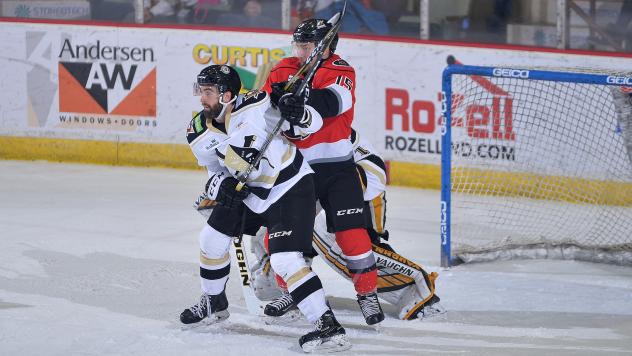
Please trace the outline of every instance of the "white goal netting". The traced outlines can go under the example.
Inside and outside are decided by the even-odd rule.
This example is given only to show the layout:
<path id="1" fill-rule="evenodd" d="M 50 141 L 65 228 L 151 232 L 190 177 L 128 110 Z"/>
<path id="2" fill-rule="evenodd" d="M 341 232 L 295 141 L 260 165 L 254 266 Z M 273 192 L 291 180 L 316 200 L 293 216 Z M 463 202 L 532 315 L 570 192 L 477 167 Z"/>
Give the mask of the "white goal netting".
<path id="1" fill-rule="evenodd" d="M 632 100 L 626 87 L 466 75 L 452 75 L 451 246 L 453 258 L 464 262 L 516 258 L 556 258 L 585 260 L 632 265 Z"/>

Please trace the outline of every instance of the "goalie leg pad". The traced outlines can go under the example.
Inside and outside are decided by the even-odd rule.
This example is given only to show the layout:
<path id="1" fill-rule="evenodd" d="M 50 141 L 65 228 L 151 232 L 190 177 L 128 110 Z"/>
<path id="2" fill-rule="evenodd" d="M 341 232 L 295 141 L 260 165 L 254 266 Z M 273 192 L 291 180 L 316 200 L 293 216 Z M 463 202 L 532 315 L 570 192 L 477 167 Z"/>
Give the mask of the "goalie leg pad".
<path id="1" fill-rule="evenodd" d="M 326 303 L 324 291 L 320 280 L 316 274 L 308 267 L 300 252 L 279 252 L 271 254 L 271 263 L 272 267 L 278 274 L 282 276 L 287 285 L 288 290 L 299 309 L 312 324 L 329 309 Z"/>
<path id="2" fill-rule="evenodd" d="M 377 284 L 379 297 L 396 306 L 399 310 L 398 315 L 401 319 L 412 319 L 416 317 L 426 304 L 430 304 L 431 299 L 435 294 L 434 282 L 437 276 L 434 272 L 429 274 L 420 266 L 393 251 L 387 244 L 372 245 L 377 264 L 378 271 Z M 313 242 L 313 247 L 329 266 L 347 280 L 351 280 L 351 274 L 346 267 L 344 255 L 341 249 L 336 243 L 334 235 L 326 231 L 325 213 L 320 213 L 316 218 Z"/>
<path id="3" fill-rule="evenodd" d="M 277 276 L 271 269 L 269 259 L 267 256 L 265 259 L 254 264 L 251 271 L 251 284 L 255 294 L 258 299 L 264 301 L 272 300 L 280 296 L 282 293 L 277 284 L 275 277 Z"/>
<path id="4" fill-rule="evenodd" d="M 278 288 L 280 288 L 282 290 L 287 290 L 288 288 L 286 283 L 283 279 L 279 274 L 275 274 L 275 278 Z"/>
<path id="5" fill-rule="evenodd" d="M 251 274 L 252 279 L 251 281 L 255 294 L 259 300 L 273 300 L 282 295 L 282 290 L 287 291 L 287 286 L 281 277 L 275 273 L 271 265 L 268 246 L 268 241 L 269 237 L 267 229 L 263 228 L 258 231 L 257 235 L 252 237 L 252 249 L 256 257 L 257 261 L 252 267 Z"/>
<path id="6" fill-rule="evenodd" d="M 435 281 L 438 276 L 436 272 L 428 273 L 419 265 L 409 260 L 395 252 L 386 244 L 372 246 L 377 258 L 377 263 L 380 273 L 379 281 L 380 289 L 380 296 L 398 307 L 399 311 L 398 315 L 400 319 L 409 320 L 415 319 L 423 309 L 439 299 L 435 294 Z"/>

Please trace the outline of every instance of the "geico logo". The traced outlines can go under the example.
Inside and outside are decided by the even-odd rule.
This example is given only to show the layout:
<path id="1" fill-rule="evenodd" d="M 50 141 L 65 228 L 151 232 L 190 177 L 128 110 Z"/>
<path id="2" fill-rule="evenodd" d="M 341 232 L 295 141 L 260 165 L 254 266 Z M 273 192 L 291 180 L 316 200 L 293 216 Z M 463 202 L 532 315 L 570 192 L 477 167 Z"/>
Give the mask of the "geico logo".
<path id="1" fill-rule="evenodd" d="M 288 231 L 281 231 L 269 234 L 269 239 L 275 238 L 278 237 L 290 236 L 292 234 L 292 230 Z"/>
<path id="2" fill-rule="evenodd" d="M 348 215 L 359 213 L 361 213 L 363 212 L 363 208 L 351 208 L 353 209 L 349 209 L 341 210 L 337 211 L 337 216 Z"/>
<path id="3" fill-rule="evenodd" d="M 612 76 L 608 76 L 607 79 L 607 83 L 611 84 L 626 85 L 632 85 L 632 77 Z"/>
<path id="4" fill-rule="evenodd" d="M 529 77 L 529 71 L 527 70 L 521 70 L 505 68 L 494 68 L 493 71 L 493 76 L 506 77 L 527 78 Z"/>

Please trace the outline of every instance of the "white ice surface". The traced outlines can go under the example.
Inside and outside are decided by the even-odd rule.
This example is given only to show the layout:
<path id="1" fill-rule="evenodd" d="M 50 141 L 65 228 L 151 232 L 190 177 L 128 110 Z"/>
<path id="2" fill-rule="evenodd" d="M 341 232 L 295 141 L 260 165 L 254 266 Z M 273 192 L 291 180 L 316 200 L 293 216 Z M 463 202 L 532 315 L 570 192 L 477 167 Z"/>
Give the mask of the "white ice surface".
<path id="1" fill-rule="evenodd" d="M 0 161 L 0 355 L 301 355 L 296 339 L 311 328 L 304 321 L 290 326 L 269 326 L 247 313 L 237 280 L 237 271 L 233 267 L 228 287 L 231 317 L 221 324 L 195 330 L 181 330 L 177 315 L 199 298 L 197 235 L 204 221 L 190 206 L 205 182 L 204 171 L 132 168 L 35 162 Z M 512 261 L 465 265 L 446 270 L 439 269 L 439 192 L 388 187 L 388 226 L 393 247 L 406 257 L 440 273 L 436 290 L 448 312 L 444 319 L 405 322 L 396 319 L 393 307 L 383 304 L 388 317 L 378 332 L 366 326 L 359 312 L 351 285 L 318 261 L 313 266 L 322 279 L 331 303 L 354 346 L 346 354 L 385 355 L 455 354 L 492 355 L 609 355 L 632 354 L 632 268 L 570 261 Z"/>

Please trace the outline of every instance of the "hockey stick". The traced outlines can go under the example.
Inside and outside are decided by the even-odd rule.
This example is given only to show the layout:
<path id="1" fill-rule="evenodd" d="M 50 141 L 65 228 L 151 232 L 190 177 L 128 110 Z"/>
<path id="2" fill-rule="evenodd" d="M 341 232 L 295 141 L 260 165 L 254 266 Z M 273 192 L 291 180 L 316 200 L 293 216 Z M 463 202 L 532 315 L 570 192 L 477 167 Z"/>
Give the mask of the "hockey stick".
<path id="1" fill-rule="evenodd" d="M 303 92 L 320 65 L 325 51 L 329 47 L 340 27 L 342 18 L 346 11 L 346 0 L 343 9 L 343 10 L 332 17 L 328 22 L 333 23 L 332 28 L 318 44 L 314 49 L 304 64 L 298 71 L 296 75 L 290 79 L 284 88 L 285 92 L 292 88 L 304 73 L 309 69 L 309 72 L 298 87 L 293 93 L 294 97 L 299 97 Z M 260 315 L 261 309 L 261 301 L 257 298 L 251 285 L 252 278 L 250 272 L 250 267 L 244 247 L 243 231 L 244 233 L 246 212 L 244 210 L 239 236 L 233 240 L 233 244 L 241 278 L 241 285 L 247 309 L 251 315 Z M 278 134 L 285 119 L 281 117 L 274 128 L 268 135 L 257 155 L 244 172 L 237 176 L 239 182 L 235 188 L 238 192 L 242 189 L 251 173 L 261 160 L 263 156 L 274 137 Z M 314 63 L 312 67 L 309 66 Z"/>
<path id="2" fill-rule="evenodd" d="M 245 207 L 242 216 L 240 231 L 239 236 L 232 241 L 241 279 L 240 281 L 244 298 L 248 312 L 253 315 L 260 315 L 262 310 L 261 305 L 261 301 L 257 298 L 251 285 L 252 278 L 250 272 L 250 265 L 248 262 L 247 254 L 243 237 L 244 235 L 245 223 L 247 211 Z"/>
<path id="3" fill-rule="evenodd" d="M 239 234 L 233 241 L 233 248 L 239 270 L 240 278 L 240 283 L 246 306 L 249 313 L 253 315 L 260 315 L 262 308 L 262 301 L 256 296 L 252 282 L 251 267 L 248 258 L 245 240 L 243 239 L 245 226 L 246 211 L 244 208 Z M 263 86 L 276 62 L 270 62 L 260 66 L 257 72 L 254 88 L 258 89 Z"/>
<path id="4" fill-rule="evenodd" d="M 314 49 L 301 68 L 297 72 L 288 82 L 284 88 L 286 91 L 290 90 L 293 94 L 294 98 L 300 97 L 311 80 L 322 62 L 325 50 L 328 48 L 338 32 L 342 23 L 342 19 L 346 12 L 347 2 L 345 1 L 342 11 L 337 13 L 328 20 L 329 24 L 334 24 L 330 30 Z M 236 187 L 237 192 L 241 190 L 245 184 L 250 174 L 259 163 L 273 139 L 280 131 L 285 119 L 281 117 L 274 128 L 267 136 L 261 148 L 258 153 L 245 171 L 236 176 L 239 181 Z M 303 80 L 294 91 L 293 88 L 299 80 Z M 307 72 L 304 79 L 300 77 Z"/>
<path id="5" fill-rule="evenodd" d="M 265 63 L 259 66 L 258 70 L 257 71 L 255 81 L 253 85 L 253 89 L 257 89 L 257 90 L 261 89 L 264 85 L 272 69 L 278 62 L 279 61 L 270 61 L 272 62 Z"/>

